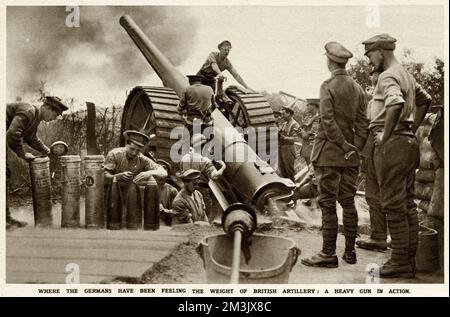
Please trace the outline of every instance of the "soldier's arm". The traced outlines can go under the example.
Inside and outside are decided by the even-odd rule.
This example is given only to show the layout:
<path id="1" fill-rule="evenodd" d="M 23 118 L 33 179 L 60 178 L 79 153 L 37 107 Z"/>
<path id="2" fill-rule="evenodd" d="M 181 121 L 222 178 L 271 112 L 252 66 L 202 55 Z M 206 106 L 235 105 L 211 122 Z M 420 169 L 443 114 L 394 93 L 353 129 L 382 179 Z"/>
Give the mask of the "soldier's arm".
<path id="1" fill-rule="evenodd" d="M 391 75 L 385 75 L 381 74 L 379 79 L 378 84 L 380 84 L 385 104 L 386 112 L 386 117 L 385 121 L 383 134 L 381 142 L 384 143 L 391 137 L 396 125 L 398 124 L 401 113 L 405 103 L 401 89 L 399 84 L 395 77 Z"/>
<path id="2" fill-rule="evenodd" d="M 164 178 L 168 176 L 166 170 L 161 166 L 150 159 L 146 157 L 144 157 L 145 163 L 145 172 L 144 172 L 140 174 L 144 174 L 147 176 L 156 176 L 162 178 Z M 137 180 L 137 177 L 134 179 Z"/>
<path id="3" fill-rule="evenodd" d="M 35 150 L 41 153 L 41 154 L 48 155 L 50 154 L 50 149 L 43 143 L 41 139 L 37 137 L 36 133 L 35 133 L 30 136 L 25 138 L 26 143 Z"/>
<path id="4" fill-rule="evenodd" d="M 12 149 L 18 156 L 24 159 L 25 158 L 25 154 L 22 143 L 23 133 L 24 129 L 23 122 L 23 118 L 16 116 L 12 121 L 6 133 L 6 138 L 8 147 Z"/>
<path id="5" fill-rule="evenodd" d="M 432 101 L 432 99 L 428 93 L 418 84 L 416 84 L 416 107 L 412 129 L 414 133 L 415 133 L 424 119 L 426 114 L 427 113 Z"/>
<path id="6" fill-rule="evenodd" d="M 344 148 L 347 143 L 344 137 L 342 132 L 337 124 L 335 120 L 334 115 L 333 99 L 327 83 L 326 82 L 321 85 L 320 90 L 320 110 L 321 120 L 327 140 L 338 145 L 339 147 Z"/>
<path id="7" fill-rule="evenodd" d="M 173 225 L 178 224 L 188 223 L 192 223 L 191 214 L 190 216 L 190 211 L 186 203 L 180 199 L 175 199 L 173 203 L 172 210 L 172 223 Z"/>
<path id="8" fill-rule="evenodd" d="M 228 70 L 233 77 L 234 77 L 237 82 L 247 89 L 251 89 L 250 88 L 245 82 L 243 79 L 235 69 L 233 66 L 230 66 L 230 68 Z"/>
<path id="9" fill-rule="evenodd" d="M 369 125 L 369 121 L 367 117 L 367 102 L 366 95 L 360 87 L 360 96 L 359 105 L 356 113 L 355 128 L 355 145 L 359 150 L 363 149 L 366 143 L 368 137 L 369 131 L 368 127 Z"/>

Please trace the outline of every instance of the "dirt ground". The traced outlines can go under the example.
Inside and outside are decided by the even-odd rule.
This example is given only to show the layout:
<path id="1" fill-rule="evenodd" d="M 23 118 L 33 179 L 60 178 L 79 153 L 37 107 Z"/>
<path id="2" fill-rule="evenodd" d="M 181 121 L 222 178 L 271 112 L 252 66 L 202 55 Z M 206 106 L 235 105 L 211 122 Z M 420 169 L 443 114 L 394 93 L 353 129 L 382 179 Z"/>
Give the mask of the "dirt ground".
<path id="1" fill-rule="evenodd" d="M 288 228 L 280 228 L 265 230 L 257 230 L 257 232 L 265 234 L 285 237 L 294 240 L 301 251 L 298 261 L 293 267 L 289 279 L 289 284 L 361 284 L 371 280 L 367 272 L 372 268 L 381 265 L 388 259 L 390 252 L 375 252 L 357 249 L 358 263 L 354 265 L 347 264 L 341 259 L 338 268 L 332 269 L 306 267 L 299 261 L 303 258 L 311 256 L 320 251 L 322 242 L 320 230 L 312 227 L 306 228 L 292 226 Z M 204 270 L 203 263 L 196 250 L 199 241 L 206 236 L 224 232 L 218 227 L 202 227 L 194 225 L 189 225 L 172 229 L 190 232 L 189 242 L 180 245 L 169 255 L 144 274 L 141 282 L 156 284 L 200 284 L 211 283 L 214 281 L 208 281 Z M 437 273 L 418 273 L 414 279 L 384 279 L 376 280 L 377 283 L 444 283 L 443 277 Z M 344 249 L 344 236 L 339 233 L 337 255 L 342 256 Z"/>

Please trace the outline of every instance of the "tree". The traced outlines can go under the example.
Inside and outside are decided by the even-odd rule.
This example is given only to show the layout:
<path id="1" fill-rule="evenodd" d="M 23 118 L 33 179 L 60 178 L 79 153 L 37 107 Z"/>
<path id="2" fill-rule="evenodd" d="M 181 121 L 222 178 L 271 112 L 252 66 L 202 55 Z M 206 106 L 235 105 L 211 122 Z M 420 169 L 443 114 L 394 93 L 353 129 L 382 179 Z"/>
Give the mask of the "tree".
<path id="1" fill-rule="evenodd" d="M 419 84 L 429 93 L 433 100 L 432 104 L 442 105 L 444 102 L 444 62 L 439 58 L 435 57 L 433 68 L 425 67 L 424 63 L 416 62 L 410 49 L 405 49 L 400 56 L 400 60 L 402 64 L 414 77 Z M 354 64 L 350 65 L 349 74 L 367 91 L 371 86 L 371 82 L 369 78 L 369 75 L 372 69 L 366 57 L 360 55 Z"/>

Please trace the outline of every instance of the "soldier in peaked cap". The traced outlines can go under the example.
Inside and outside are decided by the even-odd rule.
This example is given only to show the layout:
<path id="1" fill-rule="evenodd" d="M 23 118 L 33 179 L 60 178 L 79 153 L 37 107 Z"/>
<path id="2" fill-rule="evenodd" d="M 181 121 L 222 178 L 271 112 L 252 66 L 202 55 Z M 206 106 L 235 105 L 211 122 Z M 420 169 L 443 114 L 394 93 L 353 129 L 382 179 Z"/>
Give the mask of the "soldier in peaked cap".
<path id="1" fill-rule="evenodd" d="M 323 246 L 321 251 L 310 258 L 303 259 L 302 263 L 309 266 L 324 267 L 338 267 L 338 259 L 335 252 L 338 229 L 338 221 L 336 211 L 336 199 L 343 208 L 343 218 L 345 241 L 345 251 L 342 259 L 351 265 L 357 261 L 354 249 L 357 227 L 357 212 L 354 201 L 359 163 L 359 152 L 365 145 L 368 133 L 368 123 L 366 117 L 366 100 L 364 90 L 346 73 L 345 66 L 352 53 L 338 42 L 329 42 L 325 46 L 328 68 L 332 76 L 320 86 L 320 125 L 313 146 L 311 158 L 318 184 L 318 200 L 322 213 L 322 224 Z"/>
<path id="2" fill-rule="evenodd" d="M 416 206 L 413 197 L 415 171 L 419 163 L 419 146 L 414 133 L 422 121 L 431 102 L 431 98 L 415 81 L 414 77 L 405 70 L 397 59 L 394 54 L 396 39 L 387 34 L 379 34 L 361 43 L 365 46 L 365 54 L 376 72 L 381 72 L 374 90 L 369 115 L 370 141 L 373 142 L 367 162 L 366 189 L 366 199 L 370 207 L 371 227 L 371 239 L 360 242 L 360 246 L 368 249 L 386 248 L 386 220 L 392 240 L 391 244 L 392 252 L 391 258 L 380 267 L 380 277 L 413 277 L 415 273 L 415 259 L 418 237 L 418 219 Z"/>
<path id="3" fill-rule="evenodd" d="M 23 142 L 27 143 L 30 147 L 44 155 L 50 155 L 50 150 L 40 139 L 37 135 L 38 127 L 41 121 L 49 122 L 54 120 L 69 108 L 57 97 L 49 97 L 45 98 L 44 102 L 40 108 L 34 106 L 27 103 L 21 102 L 11 103 L 6 105 L 6 130 L 7 156 L 6 164 L 7 184 L 11 175 L 11 171 L 8 165 L 8 152 L 11 150 L 15 152 L 17 156 L 27 161 L 33 160 L 36 157 L 31 153 L 24 151 Z M 6 223 L 7 229 L 14 227 L 23 227 L 27 223 L 12 219 L 8 206 L 6 208 Z"/>
<path id="4" fill-rule="evenodd" d="M 209 222 L 205 212 L 205 206 L 202 194 L 197 189 L 198 183 L 201 175 L 200 171 L 193 169 L 187 169 L 180 174 L 179 176 L 183 182 L 183 187 L 173 201 L 173 213 L 172 224 L 193 223 L 200 221 L 205 222 Z"/>
<path id="5" fill-rule="evenodd" d="M 167 173 L 165 169 L 141 153 L 141 150 L 150 139 L 148 136 L 138 131 L 128 130 L 123 133 L 126 143 L 125 147 L 116 148 L 110 151 L 106 156 L 104 166 L 106 179 L 111 180 L 115 177 L 122 187 L 128 185 L 132 181 L 138 183 L 147 182 L 154 177 L 152 176 L 167 177 Z"/>
<path id="6" fill-rule="evenodd" d="M 296 158 L 296 151 L 294 143 L 298 138 L 297 133 L 298 135 L 299 126 L 298 122 L 293 118 L 295 106 L 295 102 L 289 105 L 285 105 L 282 107 L 281 116 L 284 121 L 280 124 L 279 131 L 279 142 L 280 146 L 279 153 L 279 167 L 278 171 L 282 177 L 287 178 L 294 180 L 295 175 L 295 171 L 294 166 Z"/>
<path id="7" fill-rule="evenodd" d="M 236 70 L 232 65 L 228 58 L 229 53 L 232 47 L 230 41 L 225 40 L 218 44 L 219 52 L 211 52 L 206 60 L 198 72 L 198 74 L 204 76 L 202 83 L 211 87 L 215 93 L 216 88 L 215 77 L 224 77 L 222 71 L 228 70 L 236 80 L 240 84 L 248 90 L 253 91 L 245 82 Z"/>

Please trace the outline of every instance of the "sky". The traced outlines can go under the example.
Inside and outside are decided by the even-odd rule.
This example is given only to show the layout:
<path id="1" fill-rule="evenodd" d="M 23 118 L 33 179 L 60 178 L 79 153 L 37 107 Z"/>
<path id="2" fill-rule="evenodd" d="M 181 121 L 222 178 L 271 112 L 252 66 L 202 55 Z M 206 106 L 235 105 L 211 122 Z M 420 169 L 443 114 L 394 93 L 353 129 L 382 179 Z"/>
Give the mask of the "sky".
<path id="1" fill-rule="evenodd" d="M 285 91 L 302 98 L 318 98 L 320 84 L 329 77 L 323 46 L 329 41 L 338 41 L 358 57 L 363 53 L 362 41 L 376 34 L 387 32 L 397 39 L 397 52 L 410 48 L 415 59 L 431 67 L 435 56 L 445 60 L 445 11 L 442 6 L 402 6 L 182 6 L 160 7 L 80 7 L 80 28 L 67 28 L 64 23 L 68 14 L 63 7 L 9 7 L 7 11 L 7 101 L 11 101 L 20 96 L 25 99 L 35 97 L 41 81 L 45 81 L 47 90 L 66 99 L 73 98 L 78 102 L 90 101 L 100 105 L 124 104 L 127 91 L 138 85 L 162 85 L 160 81 L 118 22 L 119 17 L 127 12 L 183 74 L 196 73 L 210 52 L 217 51 L 217 44 L 225 39 L 231 41 L 233 47 L 228 58 L 240 74 L 253 89 L 271 92 Z M 227 72 L 228 84 L 236 84 Z"/>

